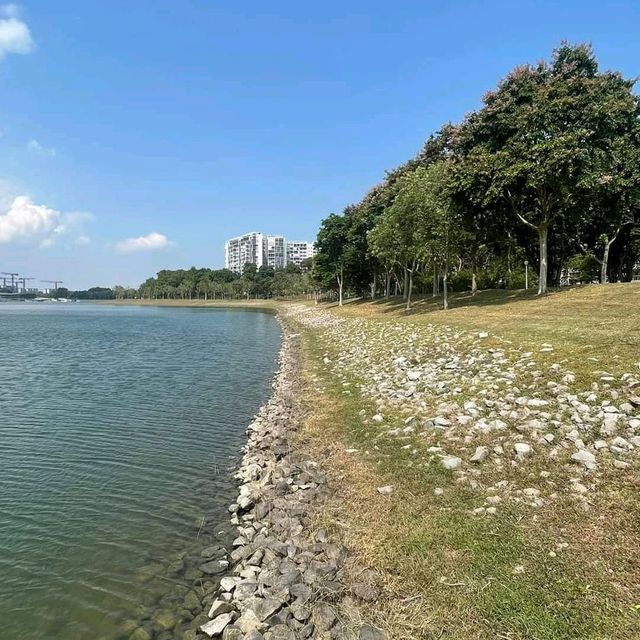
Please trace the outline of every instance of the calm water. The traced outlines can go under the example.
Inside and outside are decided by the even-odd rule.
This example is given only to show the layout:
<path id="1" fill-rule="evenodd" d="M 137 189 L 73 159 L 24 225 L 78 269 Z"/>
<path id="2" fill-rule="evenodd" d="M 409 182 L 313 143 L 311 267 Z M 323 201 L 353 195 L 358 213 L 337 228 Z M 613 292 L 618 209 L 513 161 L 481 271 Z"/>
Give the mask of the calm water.
<path id="1" fill-rule="evenodd" d="M 234 492 L 230 469 L 237 462 L 247 423 L 269 393 L 280 340 L 279 326 L 273 316 L 255 312 L 228 310 L 111 307 L 86 304 L 0 304 L 0 639 L 32 639 L 96 640 L 122 637 L 122 622 L 146 616 L 145 609 L 169 600 L 166 591 L 179 580 L 160 575 L 176 561 L 181 567 L 191 549 L 212 540 L 219 524 L 229 519 L 225 509 Z"/>

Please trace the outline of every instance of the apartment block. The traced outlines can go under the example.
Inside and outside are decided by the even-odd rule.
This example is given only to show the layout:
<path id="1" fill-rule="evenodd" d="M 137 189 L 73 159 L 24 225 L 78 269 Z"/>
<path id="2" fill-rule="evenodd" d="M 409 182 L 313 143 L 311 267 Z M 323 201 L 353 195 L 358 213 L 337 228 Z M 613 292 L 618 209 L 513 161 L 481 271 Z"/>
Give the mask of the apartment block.
<path id="1" fill-rule="evenodd" d="M 289 241 L 287 244 L 287 263 L 293 263 L 300 267 L 306 259 L 313 257 L 316 253 L 316 249 L 314 243 L 303 241 L 299 242 L 295 241 Z"/>
<path id="2" fill-rule="evenodd" d="M 240 274 L 247 263 L 255 264 L 259 268 L 263 266 L 269 266 L 275 268 L 283 268 L 292 263 L 300 266 L 304 260 L 314 256 L 316 251 L 313 242 L 293 242 L 280 235 L 267 235 L 257 232 L 252 232 L 225 241 L 225 268 Z"/>
<path id="3" fill-rule="evenodd" d="M 267 265 L 276 268 L 284 268 L 287 263 L 287 242 L 284 236 L 267 236 Z"/>
<path id="4" fill-rule="evenodd" d="M 262 233 L 252 232 L 247 234 L 230 239 L 225 242 L 225 268 L 238 273 L 242 273 L 244 266 L 248 263 L 254 264 L 259 267 L 266 264 L 267 244 L 267 238 Z"/>

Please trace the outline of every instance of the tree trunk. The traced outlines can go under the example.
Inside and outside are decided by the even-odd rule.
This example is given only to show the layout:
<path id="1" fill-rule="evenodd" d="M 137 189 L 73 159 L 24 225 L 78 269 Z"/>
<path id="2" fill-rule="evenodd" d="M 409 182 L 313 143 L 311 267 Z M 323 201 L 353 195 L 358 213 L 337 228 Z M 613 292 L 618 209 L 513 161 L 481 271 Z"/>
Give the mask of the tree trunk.
<path id="1" fill-rule="evenodd" d="M 407 281 L 406 304 L 406 310 L 409 311 L 411 307 L 411 298 L 413 282 L 413 270 L 406 269 L 405 275 L 407 276 Z"/>
<path id="2" fill-rule="evenodd" d="M 446 259 L 445 261 L 443 273 L 443 309 L 448 311 L 448 262 Z"/>
<path id="3" fill-rule="evenodd" d="M 437 265 L 435 261 L 434 262 L 433 280 L 432 293 L 432 297 L 436 298 L 438 294 L 439 282 L 439 278 L 438 274 Z"/>
<path id="4" fill-rule="evenodd" d="M 403 295 L 403 299 L 406 300 L 408 299 L 408 295 L 409 275 L 409 271 L 407 267 L 405 267 L 404 274 L 404 282 Z"/>
<path id="5" fill-rule="evenodd" d="M 548 224 L 543 224 L 538 227 L 540 263 L 539 268 L 539 280 L 538 295 L 546 294 L 547 292 L 548 253 Z"/>
<path id="6" fill-rule="evenodd" d="M 604 250 L 603 258 L 601 264 L 601 269 L 600 284 L 606 284 L 608 280 L 607 276 L 610 248 L 614 240 L 607 240 Z"/>
<path id="7" fill-rule="evenodd" d="M 385 297 L 387 300 L 390 296 L 391 282 L 391 271 L 387 270 L 386 274 L 385 291 Z"/>
<path id="8" fill-rule="evenodd" d="M 338 286 L 339 290 L 339 306 L 343 306 L 343 268 L 341 267 L 339 271 L 339 275 L 337 277 Z"/>
<path id="9" fill-rule="evenodd" d="M 475 296 L 477 292 L 477 277 L 475 267 L 475 265 L 472 272 L 471 291 L 472 296 Z"/>
<path id="10" fill-rule="evenodd" d="M 370 286 L 371 288 L 371 299 L 374 300 L 376 296 L 376 275 L 374 272 L 372 282 Z"/>

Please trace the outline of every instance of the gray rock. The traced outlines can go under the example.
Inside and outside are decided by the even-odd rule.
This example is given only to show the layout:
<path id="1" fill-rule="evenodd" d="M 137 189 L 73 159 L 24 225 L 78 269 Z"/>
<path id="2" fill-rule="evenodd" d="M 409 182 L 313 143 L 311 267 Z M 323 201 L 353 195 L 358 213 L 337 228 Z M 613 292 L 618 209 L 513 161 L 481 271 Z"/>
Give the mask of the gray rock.
<path id="1" fill-rule="evenodd" d="M 323 603 L 314 606 L 313 608 L 312 617 L 316 630 L 321 633 L 329 630 L 335 623 L 337 618 L 331 606 Z"/>
<path id="2" fill-rule="evenodd" d="M 302 623 L 306 622 L 309 618 L 311 614 L 309 608 L 297 602 L 290 605 L 289 609 L 294 618 L 298 621 Z"/>
<path id="3" fill-rule="evenodd" d="M 232 592 L 235 588 L 241 581 L 239 578 L 233 577 L 223 577 L 220 581 L 220 586 L 223 590 L 228 592 Z"/>
<path id="4" fill-rule="evenodd" d="M 195 592 L 191 590 L 185 595 L 184 600 L 184 607 L 189 610 L 193 611 L 201 609 L 202 605 L 200 600 Z"/>
<path id="5" fill-rule="evenodd" d="M 217 599 L 212 604 L 208 613 L 209 618 L 213 618 L 224 613 L 228 613 L 233 610 L 233 606 L 229 602 Z"/>
<path id="6" fill-rule="evenodd" d="M 470 459 L 470 462 L 476 463 L 480 463 L 484 461 L 490 452 L 486 446 L 478 446 L 475 451 L 473 455 Z"/>
<path id="7" fill-rule="evenodd" d="M 221 635 L 225 628 L 234 620 L 234 613 L 226 613 L 220 615 L 206 623 L 200 626 L 200 630 L 202 631 L 210 637 L 218 636 Z"/>
<path id="8" fill-rule="evenodd" d="M 244 581 L 236 586 L 234 593 L 234 599 L 238 601 L 244 600 L 252 596 L 256 591 L 259 585 L 254 581 Z"/>
<path id="9" fill-rule="evenodd" d="M 595 457 L 592 453 L 585 449 L 581 449 L 581 450 L 571 455 L 571 460 L 583 466 L 588 470 L 595 470 L 598 465 Z"/>
<path id="10" fill-rule="evenodd" d="M 382 495 L 390 495 L 394 493 L 395 489 L 393 485 L 385 485 L 387 486 L 382 486 L 377 488 L 377 492 Z"/>
<path id="11" fill-rule="evenodd" d="M 153 619 L 156 624 L 163 629 L 172 629 L 176 624 L 178 620 L 172 611 L 160 611 Z"/>
<path id="12" fill-rule="evenodd" d="M 264 631 L 267 627 L 267 626 L 262 620 L 261 621 L 253 609 L 247 609 L 242 614 L 235 624 L 241 629 L 243 633 L 248 634 L 255 631 L 260 632 Z"/>
<path id="13" fill-rule="evenodd" d="M 462 462 L 461 458 L 454 456 L 447 455 L 442 457 L 441 462 L 444 468 L 450 470 L 456 470 L 461 466 Z"/>
<path id="14" fill-rule="evenodd" d="M 295 632 L 285 624 L 279 624 L 271 628 L 264 636 L 265 640 L 298 640 Z"/>
<path id="15" fill-rule="evenodd" d="M 369 624 L 365 624 L 360 627 L 359 634 L 359 640 L 387 640 L 387 634 L 383 631 Z"/>
<path id="16" fill-rule="evenodd" d="M 229 563 L 225 560 L 215 560 L 202 564 L 199 568 L 204 574 L 209 575 L 220 575 L 224 573 L 229 567 Z"/>
<path id="17" fill-rule="evenodd" d="M 354 594 L 360 599 L 367 602 L 374 602 L 379 598 L 380 594 L 380 590 L 374 585 L 363 583 L 357 583 L 352 585 L 351 589 Z"/>
<path id="18" fill-rule="evenodd" d="M 253 606 L 253 609 L 260 621 L 263 621 L 276 613 L 283 605 L 283 601 L 272 598 L 259 598 Z"/>
<path id="19" fill-rule="evenodd" d="M 222 636 L 222 640 L 245 640 L 247 636 L 235 625 L 228 625 L 224 630 Z M 259 637 L 262 638 L 262 636 Z"/>
<path id="20" fill-rule="evenodd" d="M 313 592 L 311 588 L 307 585 L 303 583 L 298 583 L 290 586 L 290 590 L 291 596 L 297 599 L 297 601 L 303 604 L 307 603 L 311 598 Z"/>

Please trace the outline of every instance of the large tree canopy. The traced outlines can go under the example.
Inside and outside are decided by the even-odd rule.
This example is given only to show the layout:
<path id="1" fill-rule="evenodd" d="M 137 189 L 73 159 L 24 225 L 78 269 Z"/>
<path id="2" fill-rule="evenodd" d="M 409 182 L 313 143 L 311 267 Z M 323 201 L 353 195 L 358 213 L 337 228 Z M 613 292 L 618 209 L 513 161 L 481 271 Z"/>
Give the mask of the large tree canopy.
<path id="1" fill-rule="evenodd" d="M 601 264 L 600 280 L 631 278 L 639 258 L 638 227 L 640 207 L 640 101 L 633 91 L 635 83 L 616 72 L 601 71 L 590 46 L 563 44 L 554 51 L 550 61 L 517 67 L 484 96 L 482 107 L 458 124 L 449 123 L 427 140 L 419 154 L 391 173 L 356 205 L 347 208 L 343 216 L 331 217 L 330 225 L 340 225 L 338 246 L 327 241 L 326 219 L 319 235 L 319 264 L 331 265 L 336 283 L 339 264 L 339 287 L 361 295 L 368 282 L 374 295 L 378 274 L 388 296 L 393 276 L 407 299 L 417 274 L 423 287 L 430 278 L 437 292 L 440 279 L 447 279 L 451 265 L 458 283 L 476 290 L 478 283 L 491 286 L 521 286 L 525 260 L 538 264 L 538 293 L 546 293 L 548 285 L 594 272 L 576 267 L 582 255 Z M 446 261 L 442 257 L 442 238 L 446 237 Z M 439 237 L 439 252 L 434 249 L 435 237 Z M 437 228 L 448 230 L 444 236 L 436 233 Z"/>

